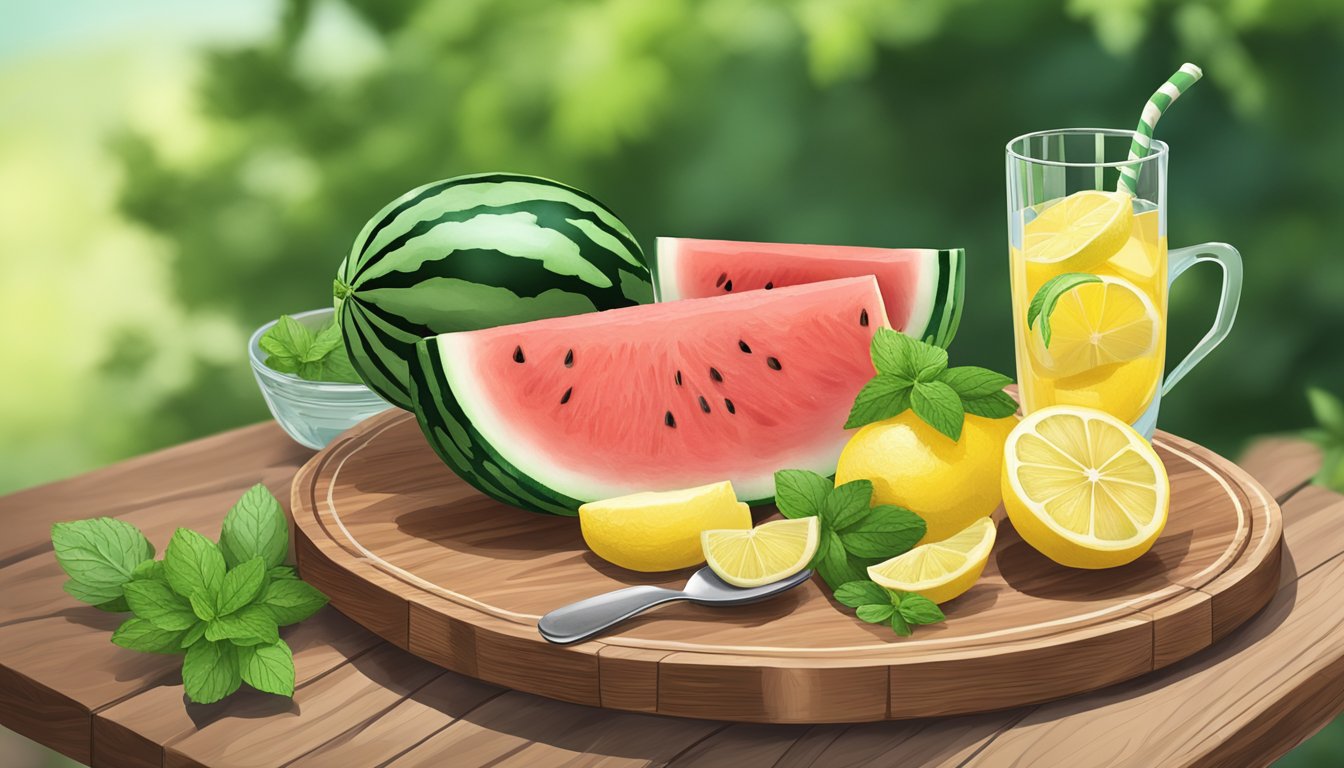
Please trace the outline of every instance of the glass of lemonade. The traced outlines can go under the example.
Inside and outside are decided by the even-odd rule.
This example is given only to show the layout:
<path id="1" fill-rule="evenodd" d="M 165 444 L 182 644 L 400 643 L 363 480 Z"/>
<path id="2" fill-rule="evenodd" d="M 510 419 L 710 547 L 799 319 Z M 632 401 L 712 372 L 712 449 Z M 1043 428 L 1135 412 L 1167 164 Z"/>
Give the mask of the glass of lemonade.
<path id="1" fill-rule="evenodd" d="M 1103 129 L 1063 129 L 1022 135 L 1007 144 L 1007 180 L 1010 262 L 1015 347 L 1020 395 L 1025 414 L 1056 403 L 1085 406 L 1109 412 L 1150 437 L 1155 429 L 1161 397 L 1216 346 L 1231 329 L 1240 295 L 1241 263 L 1238 251 L 1224 243 L 1209 243 L 1168 252 L 1166 201 L 1168 146 L 1153 140 L 1149 154 L 1138 160 L 1128 160 L 1134 131 Z M 1179 275 L 1198 262 L 1217 263 L 1223 270 L 1222 294 L 1213 327 L 1172 372 L 1164 377 L 1168 287 Z M 1138 173 L 1133 193 L 1118 183 L 1122 167 Z"/>

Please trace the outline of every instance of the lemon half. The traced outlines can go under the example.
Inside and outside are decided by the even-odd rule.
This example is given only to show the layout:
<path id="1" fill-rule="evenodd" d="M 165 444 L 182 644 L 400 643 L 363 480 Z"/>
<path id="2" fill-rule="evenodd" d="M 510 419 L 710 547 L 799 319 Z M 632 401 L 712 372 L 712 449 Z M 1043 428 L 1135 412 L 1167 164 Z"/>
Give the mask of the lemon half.
<path id="1" fill-rule="evenodd" d="M 938 604 L 952 600 L 969 590 L 979 579 L 987 562 L 996 538 L 996 528 L 990 517 L 981 517 L 951 537 L 941 541 L 918 546 L 905 553 L 868 568 L 869 579 L 888 589 L 919 594 Z"/>
<path id="2" fill-rule="evenodd" d="M 748 506 L 738 501 L 730 483 L 726 481 L 683 490 L 639 493 L 585 504 L 579 507 L 580 528 L 586 543 L 595 554 L 613 564 L 636 571 L 649 572 L 672 570 L 696 565 L 704 561 L 701 546 L 701 533 L 708 529 L 751 529 L 752 520 Z"/>
<path id="3" fill-rule="evenodd" d="M 704 557 L 711 569 L 724 581 L 737 587 L 753 587 L 768 584 L 793 575 L 804 569 L 816 553 L 820 540 L 818 519 L 814 516 L 780 520 L 762 524 L 751 530 L 707 530 L 700 535 Z"/>
<path id="4" fill-rule="evenodd" d="M 1129 238 L 1133 224 L 1133 198 L 1126 193 L 1090 190 L 1083 190 L 1042 206 L 1035 218 L 1023 225 L 1023 254 L 1028 263 L 1028 270 L 1047 269 L 1052 273 L 1089 271 L 1121 249 Z"/>
<path id="5" fill-rule="evenodd" d="M 1059 564 L 1077 568 L 1098 569 L 1128 564 L 1149 550 L 1166 524 L 1171 494 L 1166 470 L 1153 447 L 1131 427 L 1103 411 L 1074 406 L 1058 405 L 1039 410 L 1024 418 L 1007 437 L 1002 485 L 1005 508 L 1016 530 L 1028 544 Z"/>

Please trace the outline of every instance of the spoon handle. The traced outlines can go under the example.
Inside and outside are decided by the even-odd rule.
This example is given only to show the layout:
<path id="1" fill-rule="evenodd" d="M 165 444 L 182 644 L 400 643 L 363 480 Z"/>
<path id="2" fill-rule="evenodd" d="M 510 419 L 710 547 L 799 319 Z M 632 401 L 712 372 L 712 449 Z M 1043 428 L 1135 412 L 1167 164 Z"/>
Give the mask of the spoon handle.
<path id="1" fill-rule="evenodd" d="M 542 616 L 538 623 L 539 633 L 548 641 L 559 644 L 567 644 L 579 642 L 652 607 L 665 603 L 686 598 L 685 592 L 650 586 L 635 586 L 588 598 L 554 610 Z"/>

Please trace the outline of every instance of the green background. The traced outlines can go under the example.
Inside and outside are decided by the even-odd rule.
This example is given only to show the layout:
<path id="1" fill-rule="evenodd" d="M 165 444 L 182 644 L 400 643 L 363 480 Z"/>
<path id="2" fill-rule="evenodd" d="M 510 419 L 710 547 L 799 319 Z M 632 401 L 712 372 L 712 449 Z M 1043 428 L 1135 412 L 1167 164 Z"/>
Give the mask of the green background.
<path id="1" fill-rule="evenodd" d="M 1162 427 L 1234 456 L 1252 436 L 1307 426 L 1306 385 L 1344 392 L 1344 258 L 1344 4 L 1333 0 L 1069 0 L 618 0 L 538 3 L 528 0 L 183 3 L 7 0 L 0 47 L 0 356 L 5 362 L 0 414 L 0 493 L 48 481 L 136 454 L 267 417 L 244 358 L 247 333 L 268 318 L 329 303 L 331 275 L 364 221 L 390 199 L 423 182 L 464 173 L 505 169 L 554 177 L 586 189 L 616 209 L 649 251 L 658 235 L 968 249 L 967 307 L 951 361 L 1013 371 L 1005 240 L 1003 145 L 1017 133 L 1064 126 L 1133 127 L 1145 98 L 1184 60 L 1201 64 L 1207 77 L 1166 115 L 1156 134 L 1171 144 L 1169 233 L 1172 246 L 1222 239 L 1241 248 L 1247 271 L 1240 316 L 1229 339 L 1164 402 Z M 1193 273 L 1171 293 L 1172 355 L 1191 347 L 1211 322 L 1218 276 Z M 1344 761 L 1344 730 L 1337 724 L 1289 756 L 1282 765 L 1332 765 Z"/>

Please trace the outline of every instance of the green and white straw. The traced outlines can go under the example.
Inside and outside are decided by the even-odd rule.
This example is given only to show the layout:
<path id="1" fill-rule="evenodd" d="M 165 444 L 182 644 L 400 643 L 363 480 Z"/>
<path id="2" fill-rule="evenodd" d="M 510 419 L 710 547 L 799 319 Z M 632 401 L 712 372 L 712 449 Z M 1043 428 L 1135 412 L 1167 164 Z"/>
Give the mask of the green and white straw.
<path id="1" fill-rule="evenodd" d="M 1150 149 L 1155 127 L 1159 119 L 1170 105 L 1202 77 L 1202 69 L 1191 63 L 1184 63 L 1179 70 L 1157 89 L 1147 102 L 1138 123 L 1128 156 L 1128 162 L 1133 163 L 1146 157 Z M 1121 167 L 1117 191 L 1128 193 L 1132 196 L 1136 196 L 1139 169 L 1138 165 L 1126 165 Z"/>

